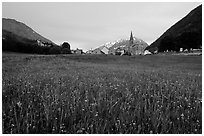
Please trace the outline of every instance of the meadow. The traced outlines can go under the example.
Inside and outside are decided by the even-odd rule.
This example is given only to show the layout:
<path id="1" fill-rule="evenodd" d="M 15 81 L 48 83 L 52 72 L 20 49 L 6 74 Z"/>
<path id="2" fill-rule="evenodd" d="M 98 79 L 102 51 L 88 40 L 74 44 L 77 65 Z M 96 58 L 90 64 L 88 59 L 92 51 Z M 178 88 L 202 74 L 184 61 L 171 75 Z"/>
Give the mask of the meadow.
<path id="1" fill-rule="evenodd" d="M 79 133 L 88 134 L 139 134 L 137 133 L 152 134 L 191 133 L 193 134 L 202 133 L 202 56 L 168 55 L 132 56 L 86 55 L 50 55 L 46 56 L 40 55 L 34 55 L 3 53 L 2 60 L 2 130 L 4 134 L 10 133 L 27 134 L 27 133 L 34 134 L 48 133 L 61 134 L 68 133 L 75 134 Z"/>

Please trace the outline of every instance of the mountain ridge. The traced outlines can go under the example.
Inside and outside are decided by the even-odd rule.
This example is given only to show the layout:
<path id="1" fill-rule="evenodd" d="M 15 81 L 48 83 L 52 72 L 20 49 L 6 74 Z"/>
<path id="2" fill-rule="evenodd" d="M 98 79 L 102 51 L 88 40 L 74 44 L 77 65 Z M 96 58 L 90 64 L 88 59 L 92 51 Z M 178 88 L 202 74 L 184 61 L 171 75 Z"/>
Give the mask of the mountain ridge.
<path id="1" fill-rule="evenodd" d="M 199 5 L 199 6 L 192 10 L 185 16 L 177 22 L 174 24 L 168 29 L 157 39 L 146 48 L 145 50 L 150 50 L 148 51 L 154 52 L 155 50 L 159 50 L 161 43 L 161 42 L 164 38 L 169 36 L 170 37 L 174 39 L 174 40 L 180 38 L 182 34 L 189 32 L 194 32 L 198 33 L 199 37 L 201 35 L 202 37 L 202 5 Z"/>
<path id="2" fill-rule="evenodd" d="M 48 39 L 42 36 L 38 33 L 36 32 L 31 28 L 25 24 L 14 19 L 6 18 L 2 18 L 2 30 L 9 31 L 7 32 L 12 32 L 12 33 L 21 37 L 26 38 L 32 40 L 39 40 L 45 43 L 53 44 L 56 45 L 55 43 Z"/>
<path id="3" fill-rule="evenodd" d="M 109 48 L 113 46 L 115 44 L 120 43 L 124 41 L 129 41 L 129 39 L 127 38 L 121 38 L 123 39 L 119 39 L 112 42 L 106 42 L 106 43 L 101 45 L 94 49 L 100 48 L 105 46 L 105 47 Z M 145 42 L 143 40 L 134 36 L 133 38 L 135 39 L 133 40 Z"/>

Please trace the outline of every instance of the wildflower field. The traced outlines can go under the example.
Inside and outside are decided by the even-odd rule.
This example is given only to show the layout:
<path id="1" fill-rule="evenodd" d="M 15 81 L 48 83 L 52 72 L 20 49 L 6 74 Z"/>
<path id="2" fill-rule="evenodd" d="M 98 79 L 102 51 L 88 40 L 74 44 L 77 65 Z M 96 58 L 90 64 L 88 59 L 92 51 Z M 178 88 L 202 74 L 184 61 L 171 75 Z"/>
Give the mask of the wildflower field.
<path id="1" fill-rule="evenodd" d="M 140 56 L 117 56 L 95 55 L 49 55 L 51 56 L 2 53 L 2 131 L 2 133 L 9 133 L 69 133 L 109 134 L 113 133 L 116 134 L 121 133 L 125 134 L 138 133 L 143 133 L 147 134 L 154 133 L 202 133 L 202 56 L 164 55 Z"/>

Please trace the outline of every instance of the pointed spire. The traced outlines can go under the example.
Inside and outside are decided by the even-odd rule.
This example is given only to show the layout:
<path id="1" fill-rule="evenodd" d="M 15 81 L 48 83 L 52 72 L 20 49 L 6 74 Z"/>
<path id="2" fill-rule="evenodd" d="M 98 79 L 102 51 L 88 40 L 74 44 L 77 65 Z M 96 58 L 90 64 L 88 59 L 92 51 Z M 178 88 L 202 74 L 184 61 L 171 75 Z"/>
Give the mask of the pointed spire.
<path id="1" fill-rule="evenodd" d="M 130 44 L 133 44 L 133 40 L 134 41 L 132 32 L 131 30 L 130 40 Z"/>

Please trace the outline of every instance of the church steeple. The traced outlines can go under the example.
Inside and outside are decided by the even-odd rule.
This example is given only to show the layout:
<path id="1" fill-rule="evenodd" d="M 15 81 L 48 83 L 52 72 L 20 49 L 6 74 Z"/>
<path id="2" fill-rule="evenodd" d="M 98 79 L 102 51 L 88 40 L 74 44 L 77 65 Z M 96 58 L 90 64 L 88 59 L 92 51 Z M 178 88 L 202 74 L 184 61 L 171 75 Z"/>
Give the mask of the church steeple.
<path id="1" fill-rule="evenodd" d="M 133 40 L 134 42 L 132 31 L 131 32 L 129 43 L 132 44 L 133 44 Z"/>

